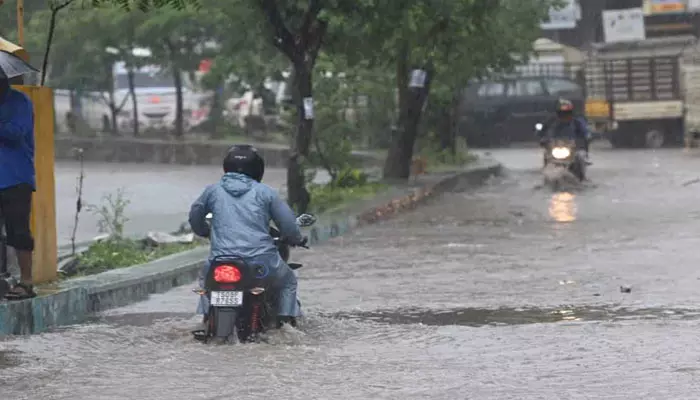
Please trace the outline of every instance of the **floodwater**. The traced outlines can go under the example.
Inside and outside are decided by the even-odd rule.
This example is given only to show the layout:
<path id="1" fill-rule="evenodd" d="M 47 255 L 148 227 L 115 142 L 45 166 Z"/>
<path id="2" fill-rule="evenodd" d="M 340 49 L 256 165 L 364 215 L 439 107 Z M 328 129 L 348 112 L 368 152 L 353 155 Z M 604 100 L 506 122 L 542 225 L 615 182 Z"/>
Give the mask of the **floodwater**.
<path id="1" fill-rule="evenodd" d="M 242 399 L 265 398 L 292 399 L 647 399 L 692 400 L 700 394 L 700 352 L 696 350 L 700 329 L 700 286 L 698 222 L 700 218 L 699 190 L 700 158 L 684 155 L 679 150 L 647 151 L 599 151 L 593 155 L 589 184 L 577 191 L 559 194 L 541 187 L 540 154 L 534 149 L 498 151 L 492 154 L 510 168 L 507 175 L 476 191 L 450 194 L 400 218 L 353 232 L 329 244 L 295 252 L 292 257 L 306 265 L 300 272 L 301 299 L 307 316 L 299 330 L 289 329 L 270 335 L 268 343 L 238 346 L 204 345 L 193 341 L 188 331 L 196 325 L 194 286 L 178 288 L 145 301 L 100 315 L 91 323 L 31 337 L 0 341 L 0 394 L 7 399 Z"/>

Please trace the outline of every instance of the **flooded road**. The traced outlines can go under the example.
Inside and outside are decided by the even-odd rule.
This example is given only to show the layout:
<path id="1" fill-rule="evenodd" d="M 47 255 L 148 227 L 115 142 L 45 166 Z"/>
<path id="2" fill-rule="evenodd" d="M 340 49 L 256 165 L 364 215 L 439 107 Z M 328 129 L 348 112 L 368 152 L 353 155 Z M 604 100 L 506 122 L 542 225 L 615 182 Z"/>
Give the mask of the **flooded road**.
<path id="1" fill-rule="evenodd" d="M 323 246 L 295 252 L 292 257 L 306 265 L 300 272 L 300 287 L 306 318 L 300 329 L 275 332 L 266 344 L 239 346 L 206 346 L 193 341 L 188 331 L 195 326 L 193 286 L 181 287 L 138 304 L 104 313 L 92 323 L 45 334 L 0 342 L 0 393 L 7 399 L 247 399 L 565 399 L 696 399 L 700 390 L 700 352 L 696 350 L 700 330 L 699 207 L 700 184 L 688 183 L 700 177 L 700 158 L 686 157 L 678 151 L 600 151 L 593 155 L 589 186 L 573 193 L 555 193 L 538 187 L 542 179 L 537 170 L 541 157 L 535 149 L 492 152 L 510 168 L 506 175 L 473 192 L 449 194 L 412 213 L 380 225 L 364 228 Z"/>

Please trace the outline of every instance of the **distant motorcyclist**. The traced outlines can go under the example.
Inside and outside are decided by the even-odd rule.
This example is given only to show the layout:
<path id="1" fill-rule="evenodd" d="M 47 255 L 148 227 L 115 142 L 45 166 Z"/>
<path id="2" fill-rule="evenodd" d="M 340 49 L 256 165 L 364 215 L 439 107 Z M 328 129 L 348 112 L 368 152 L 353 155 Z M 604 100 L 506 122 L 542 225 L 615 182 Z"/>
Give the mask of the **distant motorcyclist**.
<path id="1" fill-rule="evenodd" d="M 208 186 L 191 207 L 189 219 L 193 232 L 202 237 L 209 237 L 211 242 L 210 257 L 234 255 L 249 263 L 265 264 L 270 270 L 269 278 L 272 287 L 279 291 L 278 321 L 294 326 L 300 313 L 297 298 L 297 281 L 294 272 L 282 259 L 270 233 L 270 220 L 274 221 L 281 234 L 290 245 L 305 245 L 307 238 L 303 237 L 296 223 L 295 214 L 286 202 L 280 198 L 276 191 L 261 182 L 264 172 L 264 161 L 255 148 L 249 145 L 235 145 L 228 150 L 223 162 L 224 175 L 218 183 Z M 202 296 L 198 313 L 204 314 L 204 320 L 206 324 L 208 307 L 206 296 Z M 204 287 L 204 278 L 209 267 L 209 262 L 200 275 L 200 286 Z M 211 212 L 213 216 L 210 225 L 206 222 L 206 217 Z"/>
<path id="2" fill-rule="evenodd" d="M 573 139 L 575 142 L 577 150 L 585 150 L 586 162 L 590 164 L 588 160 L 589 150 L 589 143 L 592 136 L 584 119 L 574 115 L 574 105 L 570 100 L 561 98 L 557 101 L 556 110 L 556 114 L 548 119 L 540 128 L 537 132 L 540 144 L 543 148 L 548 148 L 549 144 L 552 139 L 560 138 Z"/>

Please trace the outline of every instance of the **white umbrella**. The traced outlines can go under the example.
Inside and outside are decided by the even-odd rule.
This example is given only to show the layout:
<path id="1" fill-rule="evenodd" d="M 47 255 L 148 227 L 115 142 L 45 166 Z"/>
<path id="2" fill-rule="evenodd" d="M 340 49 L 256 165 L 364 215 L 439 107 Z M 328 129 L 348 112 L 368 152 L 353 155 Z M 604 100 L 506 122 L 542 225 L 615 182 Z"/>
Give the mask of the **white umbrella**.
<path id="1" fill-rule="evenodd" d="M 4 50 L 0 50 L 0 78 L 10 79 L 22 75 L 33 72 L 38 72 L 38 70 L 17 56 Z"/>

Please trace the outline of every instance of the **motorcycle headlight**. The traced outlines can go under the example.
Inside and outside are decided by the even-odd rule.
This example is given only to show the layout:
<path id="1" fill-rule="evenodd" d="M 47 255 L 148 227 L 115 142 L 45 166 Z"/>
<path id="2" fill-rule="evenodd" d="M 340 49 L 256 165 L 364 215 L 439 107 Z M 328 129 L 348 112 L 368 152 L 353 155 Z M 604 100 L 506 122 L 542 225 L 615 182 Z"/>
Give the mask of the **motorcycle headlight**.
<path id="1" fill-rule="evenodd" d="M 568 148 L 564 147 L 554 147 L 551 152 L 552 156 L 556 159 L 564 159 L 568 158 L 571 154 L 571 152 Z"/>

